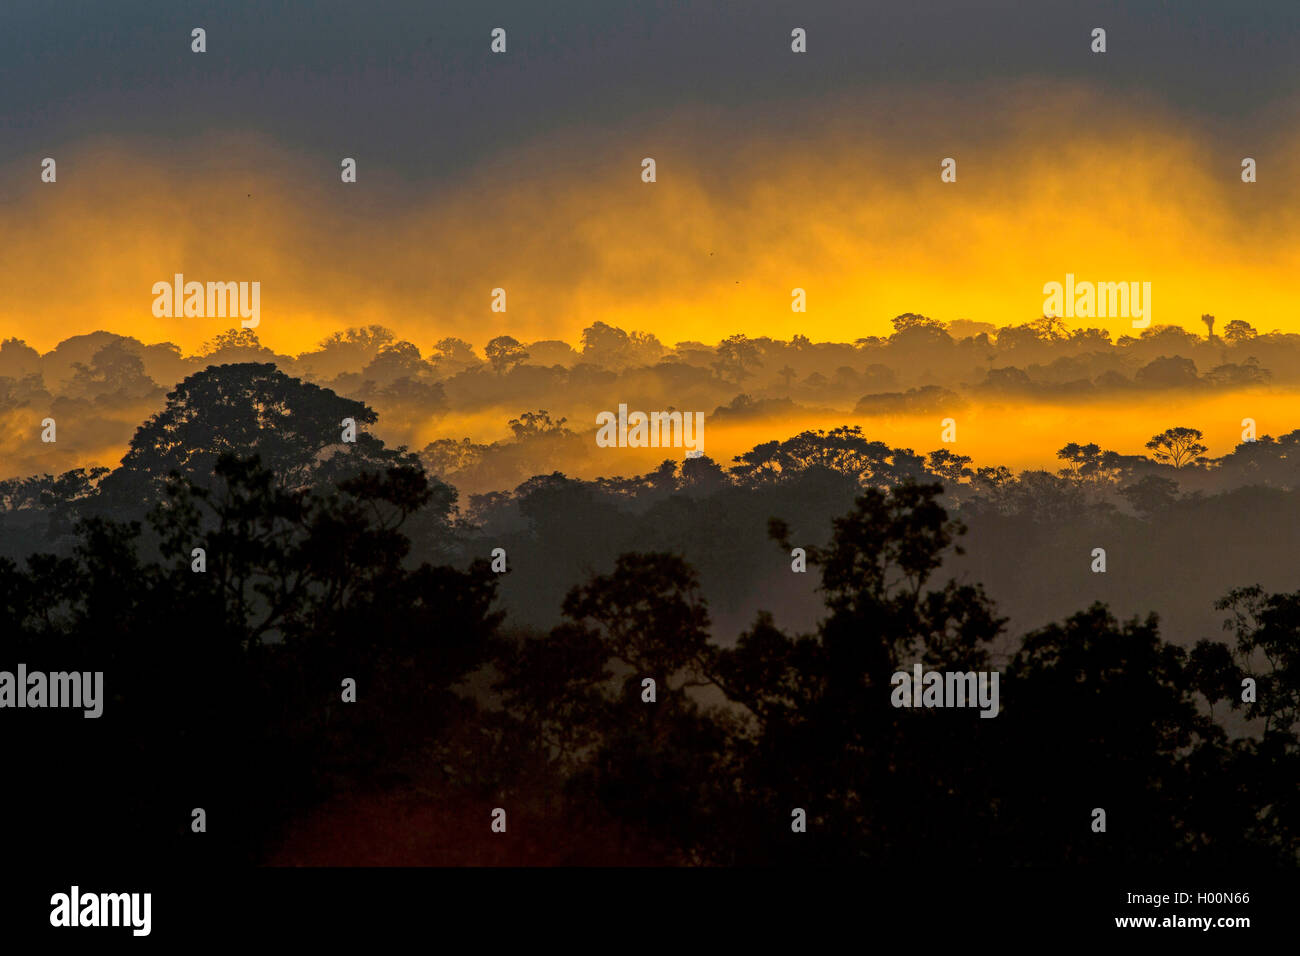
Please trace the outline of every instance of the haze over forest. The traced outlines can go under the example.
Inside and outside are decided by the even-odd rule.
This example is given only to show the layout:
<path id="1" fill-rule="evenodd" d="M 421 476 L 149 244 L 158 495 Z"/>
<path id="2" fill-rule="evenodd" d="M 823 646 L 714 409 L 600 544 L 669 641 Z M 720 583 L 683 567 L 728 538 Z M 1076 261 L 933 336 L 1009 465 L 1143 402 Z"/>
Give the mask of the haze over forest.
<path id="1" fill-rule="evenodd" d="M 1219 629 L 1212 598 L 1245 580 L 1282 588 L 1298 549 L 1274 531 L 1291 515 L 1298 421 L 1287 418 L 1300 377 L 1300 336 L 1204 316 L 1204 335 L 1162 325 L 1112 341 L 1107 331 L 1046 318 L 997 328 L 974 322 L 940 323 L 911 312 L 893 319 L 894 333 L 838 343 L 731 336 L 719 342 L 662 343 L 652 334 L 593 324 L 576 343 L 497 337 L 478 346 L 451 336 L 420 346 L 377 326 L 346 330 L 295 356 L 275 354 L 244 328 L 222 333 L 197 355 L 104 332 L 69 339 L 44 355 L 14 339 L 0 343 L 6 518 L 8 554 L 42 543 L 45 517 L 30 517 L 57 474 L 75 471 L 91 490 L 120 461 L 140 423 L 162 411 L 175 384 L 212 366 L 258 363 L 372 409 L 378 418 L 360 427 L 382 447 L 412 452 L 426 472 L 454 489 L 462 561 L 493 541 L 508 545 L 511 555 L 537 548 L 538 562 L 522 561 L 500 590 L 503 603 L 520 626 L 549 625 L 572 575 L 644 537 L 670 539 L 696 561 L 723 624 L 741 625 L 763 606 L 806 626 L 818 609 L 817 597 L 769 549 L 763 503 L 746 497 L 740 511 L 663 518 L 651 505 L 671 490 L 732 496 L 792 469 L 827 466 L 842 482 L 817 501 L 789 503 L 807 512 L 807 533 L 820 536 L 858 488 L 912 478 L 944 481 L 948 500 L 975 530 L 956 565 L 998 592 L 1014 626 L 1035 626 L 1097 596 L 1125 615 L 1159 611 L 1176 641 L 1190 643 Z M 704 410 L 704 459 L 686 460 L 682 449 L 597 448 L 595 415 L 624 403 L 632 410 Z M 1146 443 L 1169 428 L 1199 429 L 1192 451 L 1176 461 Z M 303 438 L 307 448 L 334 448 L 340 427 L 324 418 Z M 626 516 L 602 525 L 582 510 L 592 495 Z M 1089 574 L 1088 553 L 1107 546 L 1113 570 Z M 48 415 L 59 423 L 56 444 L 40 442 L 41 421 Z M 955 419 L 957 442 L 940 441 L 944 418 Z M 137 439 L 133 467 L 151 454 L 146 436 Z M 1242 441 L 1245 418 L 1256 421 L 1257 442 Z M 540 494 L 554 513 L 544 518 L 530 502 Z M 546 498 L 564 480 L 570 497 Z"/>
<path id="2" fill-rule="evenodd" d="M 401 340 L 380 325 L 337 332 L 309 351 L 284 356 L 261 345 L 254 330 L 222 332 L 191 356 L 172 343 L 149 344 L 103 331 L 67 339 L 43 355 L 16 338 L 0 342 L 0 411 L 6 426 L 0 446 L 1 477 L 117 463 L 138 422 L 159 409 L 170 386 L 212 363 L 271 362 L 287 373 L 364 401 L 380 413 L 375 435 L 424 453 L 434 469 L 468 493 L 507 490 L 534 474 L 556 468 L 576 477 L 614 476 L 659 464 L 656 450 L 599 450 L 592 439 L 596 414 L 625 402 L 630 410 L 687 409 L 706 413 L 706 454 L 724 464 L 762 441 L 843 424 L 861 424 L 870 437 L 923 452 L 939 448 L 942 418 L 957 420 L 957 442 L 949 449 L 982 465 L 1053 470 L 1062 436 L 1127 454 L 1140 454 L 1155 422 L 1174 412 L 1203 431 L 1215 456 L 1227 455 L 1242 440 L 1242 418 L 1253 418 L 1260 435 L 1292 431 L 1285 412 L 1300 377 L 1300 334 L 1261 332 L 1243 319 L 1223 323 L 1198 336 L 1176 326 L 1157 326 L 1129 335 L 1045 318 L 1000 328 L 966 320 L 947 324 L 910 313 L 893 319 L 893 334 L 821 343 L 800 334 L 785 342 L 736 334 L 717 342 L 663 343 L 652 334 L 595 323 L 574 343 L 500 336 L 477 345 L 452 336 L 421 344 Z M 526 454 L 512 444 L 511 419 L 544 409 L 566 428 Z M 47 411 L 62 421 L 58 444 L 43 446 L 32 441 Z"/>

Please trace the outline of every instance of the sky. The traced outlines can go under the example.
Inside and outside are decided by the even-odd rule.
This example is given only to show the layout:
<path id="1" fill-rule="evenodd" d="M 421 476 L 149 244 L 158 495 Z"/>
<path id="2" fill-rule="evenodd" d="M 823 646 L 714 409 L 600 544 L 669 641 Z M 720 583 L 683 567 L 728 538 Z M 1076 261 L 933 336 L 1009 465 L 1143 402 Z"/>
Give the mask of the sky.
<path id="1" fill-rule="evenodd" d="M 480 346 L 496 334 L 575 340 L 593 320 L 652 332 L 667 344 L 743 334 L 845 340 L 890 331 L 889 318 L 904 312 L 1009 324 L 1037 317 L 1050 280 L 1151 281 L 1153 321 L 1200 329 L 1201 313 L 1299 332 L 1292 288 L 1300 258 L 1296 220 L 1298 20 L 1290 3 L 808 3 L 522 3 L 16 3 L 0 10 L 0 227 L 11 239 L 0 269 L 0 332 L 46 350 L 68 336 L 103 329 L 196 351 L 230 321 L 152 316 L 152 285 L 179 272 L 194 280 L 261 282 L 260 340 L 281 351 L 302 352 L 336 329 L 378 321 L 422 348 L 453 334 Z M 341 158 L 357 159 L 358 183 L 340 182 Z M 208 53 L 190 52 L 192 27 L 206 29 Z M 807 54 L 790 52 L 792 28 L 807 30 Z M 39 181 L 43 157 L 56 158 L 58 182 Z M 1258 182 L 1240 182 L 1244 156 L 1258 161 Z M 957 182 L 940 182 L 942 158 L 957 159 Z M 1107 53 L 1089 51 L 1095 26 L 1107 29 Z M 807 314 L 789 310 L 794 287 L 807 290 Z M 507 30 L 507 52 L 490 52 L 490 31 Z M 492 289 L 507 290 L 506 313 L 490 311 Z M 641 182 L 641 160 L 656 159 L 657 182 Z M 1123 335 L 1127 319 L 1089 322 Z"/>

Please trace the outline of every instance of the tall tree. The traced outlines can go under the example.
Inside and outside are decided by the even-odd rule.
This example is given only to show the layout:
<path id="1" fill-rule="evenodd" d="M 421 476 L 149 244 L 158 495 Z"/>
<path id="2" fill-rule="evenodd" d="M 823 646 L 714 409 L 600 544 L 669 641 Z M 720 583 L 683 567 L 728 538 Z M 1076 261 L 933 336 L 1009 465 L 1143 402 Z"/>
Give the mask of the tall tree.
<path id="1" fill-rule="evenodd" d="M 1202 443 L 1203 433 L 1196 429 L 1182 426 L 1170 428 L 1154 436 L 1144 446 L 1153 452 L 1153 456 L 1156 461 L 1178 468 L 1195 461 L 1201 460 L 1209 448 Z"/>
<path id="2" fill-rule="evenodd" d="M 520 342 L 511 336 L 505 335 L 491 339 L 485 347 L 485 354 L 494 371 L 500 375 L 523 363 L 529 357 L 528 353 Z"/>
<path id="3" fill-rule="evenodd" d="M 377 422 L 377 414 L 361 402 L 344 398 L 325 388 L 290 377 L 270 364 L 247 363 L 210 367 L 185 379 L 168 395 L 165 407 L 139 427 L 119 468 L 104 480 L 102 489 L 108 503 L 121 507 L 138 507 L 161 499 L 168 476 L 173 472 L 203 485 L 210 481 L 217 461 L 225 453 L 247 456 L 256 453 L 285 486 L 298 487 L 320 482 L 330 483 L 359 471 L 415 461 L 401 450 L 390 450 L 364 428 Z M 355 443 L 343 442 L 344 418 L 355 423 Z"/>
<path id="4" fill-rule="evenodd" d="M 717 347 L 718 360 L 713 364 L 713 368 L 722 376 L 729 376 L 737 385 L 750 375 L 750 368 L 761 366 L 759 346 L 741 333 L 722 340 Z"/>

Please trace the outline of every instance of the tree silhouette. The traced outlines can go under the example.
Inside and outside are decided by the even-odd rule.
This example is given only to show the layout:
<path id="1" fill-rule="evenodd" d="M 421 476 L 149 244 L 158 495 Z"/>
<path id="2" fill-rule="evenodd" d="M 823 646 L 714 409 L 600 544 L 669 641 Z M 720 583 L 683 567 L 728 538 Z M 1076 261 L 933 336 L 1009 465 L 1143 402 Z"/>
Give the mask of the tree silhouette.
<path id="1" fill-rule="evenodd" d="M 1256 338 L 1258 334 L 1252 325 L 1244 320 L 1235 319 L 1229 321 L 1224 328 L 1223 338 L 1231 345 L 1238 345 Z"/>
<path id="2" fill-rule="evenodd" d="M 1300 596 L 1266 598 L 1257 589 L 1233 596 L 1243 638 L 1274 715 L 1266 746 L 1229 738 L 1196 701 L 1235 700 L 1240 667 L 1224 645 L 1204 640 L 1191 655 L 1160 640 L 1155 619 L 1119 623 L 1101 604 L 1027 635 L 1003 670 L 1003 711 L 995 721 L 957 712 L 899 710 L 890 704 L 891 675 L 919 661 L 931 669 L 987 671 L 1004 622 L 979 586 L 935 580 L 963 529 L 939 506 L 940 486 L 905 484 L 887 491 L 870 489 L 837 521 L 828 547 L 807 547 L 808 566 L 819 568 L 828 615 L 812 634 L 788 635 L 765 613 L 728 649 L 709 641 L 707 612 L 693 573 L 677 556 L 628 553 L 566 598 L 566 623 L 498 661 L 509 712 L 517 713 L 522 739 L 547 741 L 554 788 L 566 793 L 559 814 L 585 807 L 659 838 L 670 861 L 724 863 L 899 862 L 961 846 L 964 860 L 992 865 L 1249 861 L 1262 864 L 1296 858 L 1292 772 L 1297 688 L 1284 659 Z M 1120 840 L 1100 840 L 1087 826 L 1093 806 L 1106 808 Z M 793 837 L 782 823 L 794 806 L 809 808 L 809 833 Z M 725 695 L 728 707 L 704 707 L 694 695 L 698 684 Z M 638 696 L 642 678 L 654 677 L 661 699 L 650 705 Z M 784 522 L 772 521 L 772 534 L 786 550 L 795 544 Z"/>
<path id="3" fill-rule="evenodd" d="M 1198 429 L 1184 427 L 1174 427 L 1154 436 L 1144 446 L 1153 452 L 1154 460 L 1179 468 L 1191 462 L 1203 460 L 1204 453 L 1209 449 L 1201 442 L 1204 436 Z"/>
<path id="4" fill-rule="evenodd" d="M 357 349 L 363 354 L 372 357 L 383 347 L 394 341 L 394 334 L 389 330 L 381 326 L 373 324 L 363 328 L 351 328 L 344 331 L 333 333 L 321 342 L 321 349 L 327 349 L 344 347 Z"/>
<path id="5" fill-rule="evenodd" d="M 1160 642 L 1154 617 L 1121 625 L 1100 604 L 1096 606 L 1028 635 L 1007 669 L 1006 684 L 1015 701 L 1007 706 L 1003 757 L 1015 760 L 1034 753 L 1033 786 L 1027 781 L 1002 789 L 1003 825 L 1016 829 L 1016 858 L 1029 864 L 1172 860 L 1203 845 L 1191 821 L 1198 816 L 1197 801 L 1214 799 L 1203 778 L 1195 793 L 1183 783 L 1190 768 L 1182 756 L 1195 747 L 1208 754 L 1217 748 L 1220 732 L 1197 709 L 1185 671 L 1185 651 Z M 1107 810 L 1109 834 L 1122 839 L 1098 840 L 1086 825 L 1093 807 Z M 1220 819 L 1211 828 L 1232 833 L 1232 823 Z M 1003 773 L 1017 774 L 1003 762 Z"/>
<path id="6" fill-rule="evenodd" d="M 528 353 L 517 339 L 507 335 L 503 335 L 490 340 L 485 348 L 485 354 L 494 371 L 500 375 L 522 363 L 528 358 Z"/>
<path id="7" fill-rule="evenodd" d="M 1065 340 L 1069 338 L 1069 331 L 1064 321 L 1058 316 L 1044 315 L 1030 322 L 1028 326 L 1040 340 L 1052 342 Z"/>
<path id="8" fill-rule="evenodd" d="M 482 562 L 467 571 L 412 563 L 401 525 L 435 503 L 437 490 L 415 469 L 401 467 L 355 476 L 329 492 L 286 488 L 258 460 L 222 456 L 215 465 L 212 488 L 177 479 L 149 517 L 156 538 L 147 541 L 140 525 L 93 517 L 78 524 L 78 546 L 70 556 L 32 555 L 25 569 L 0 559 L 0 629 L 7 650 L 33 666 L 105 671 L 105 720 L 90 737 L 71 735 L 49 720 L 4 726 L 3 746 L 32 772 L 27 834 L 15 834 L 11 847 L 26 852 L 131 854 L 137 860 L 255 861 L 267 849 L 284 820 L 340 788 L 351 789 L 437 733 L 460 706 L 449 688 L 485 660 L 500 616 L 490 613 L 496 579 Z M 221 840 L 194 847 L 185 812 L 197 793 L 204 807 L 230 825 Z M 87 773 L 110 775 L 127 758 L 133 769 L 88 804 L 75 784 Z M 342 677 L 356 680 L 361 703 L 339 706 Z M 88 826 L 71 831 L 56 824 L 75 812 Z M 206 552 L 206 571 L 191 570 L 195 547 Z"/>
<path id="9" fill-rule="evenodd" d="M 471 344 L 461 339 L 453 337 L 445 337 L 433 345 L 433 362 L 444 373 L 478 367 L 481 361 L 474 352 Z"/>
<path id="10" fill-rule="evenodd" d="M 517 440 L 525 440 L 529 438 L 542 437 L 553 434 L 570 433 L 564 428 L 567 418 L 552 419 L 547 410 L 543 409 L 534 412 L 523 412 L 519 418 L 510 420 L 508 425 Z"/>
<path id="11" fill-rule="evenodd" d="M 609 368 L 620 368 L 627 362 L 629 353 L 633 346 L 632 340 L 624 330 L 609 325 L 600 320 L 583 330 L 581 335 L 582 357 L 587 362 Z"/>
<path id="12" fill-rule="evenodd" d="M 805 431 L 782 442 L 767 442 L 735 458 L 739 465 L 732 471 L 741 482 L 750 483 L 788 478 L 814 468 L 824 468 L 851 476 L 861 484 L 893 484 L 908 478 L 919 478 L 925 474 L 923 459 L 907 450 L 890 448 L 882 442 L 867 440 L 859 425 L 838 427 L 830 430 Z"/>
<path id="13" fill-rule="evenodd" d="M 69 387 L 73 394 L 94 398 L 102 395 L 119 399 L 136 399 L 152 395 L 162 390 L 146 375 L 143 361 L 137 353 L 120 340 L 111 343 L 98 350 L 88 364 L 74 363 L 74 377 Z"/>
<path id="14" fill-rule="evenodd" d="M 1139 514 L 1146 516 L 1155 515 L 1166 509 L 1177 500 L 1179 489 L 1177 482 L 1163 476 L 1150 474 L 1143 476 L 1136 481 L 1120 488 L 1120 493 Z"/>
<path id="15" fill-rule="evenodd" d="M 890 319 L 896 335 L 915 330 L 941 332 L 944 328 L 942 323 L 929 317 L 915 313 L 905 313 Z"/>
<path id="16" fill-rule="evenodd" d="M 735 383 L 739 384 L 750 375 L 749 368 L 761 365 L 759 349 L 755 343 L 742 334 L 736 334 L 721 341 L 717 348 L 718 360 L 711 366 L 723 377 L 730 377 Z"/>
<path id="17" fill-rule="evenodd" d="M 921 809 L 933 802 L 926 789 L 943 791 L 958 778 L 976 805 L 980 774 L 970 757 L 957 757 L 971 743 L 959 726 L 951 729 L 940 754 L 928 747 L 923 779 L 911 776 L 922 768 L 906 754 L 920 741 L 909 739 L 905 728 L 935 727 L 933 722 L 907 720 L 889 704 L 891 673 L 918 660 L 967 668 L 986 664 L 984 645 L 997 635 L 1001 623 L 978 588 L 951 583 L 931 592 L 925 588 L 961 529 L 936 502 L 941 486 L 908 484 L 887 493 L 873 489 L 857 499 L 854 511 L 836 521 L 830 547 L 808 549 L 808 563 L 819 567 L 829 615 L 814 635 L 789 638 L 764 617 L 729 650 L 719 651 L 711 674 L 732 698 L 745 705 L 757 722 L 757 747 L 745 764 L 746 799 L 773 816 L 788 817 L 788 806 L 813 806 L 817 835 L 802 848 L 787 839 L 748 834 L 729 850 L 743 861 L 753 851 L 769 859 L 877 860 L 913 851 L 923 815 L 941 830 L 970 822 L 948 815 L 947 823 Z M 791 545 L 785 523 L 773 520 L 772 533 L 785 549 Z M 760 826 L 759 819 L 746 814 L 742 824 Z M 921 844 L 940 837 L 934 828 Z M 925 734 L 927 745 L 945 739 Z"/>
<path id="18" fill-rule="evenodd" d="M 1158 388 L 1194 387 L 1199 381 L 1195 362 L 1180 356 L 1159 356 L 1135 372 L 1134 381 L 1141 385 Z"/>
<path id="19" fill-rule="evenodd" d="M 1297 750 L 1297 734 L 1300 730 L 1300 592 L 1268 595 L 1258 585 L 1234 590 L 1215 604 L 1217 608 L 1232 612 L 1224 626 L 1236 636 L 1235 659 L 1241 673 L 1255 677 L 1258 684 L 1258 705 L 1252 708 L 1264 721 L 1262 747 L 1273 750 L 1294 760 L 1300 754 Z M 1239 707 L 1241 702 L 1233 687 L 1233 707 Z"/>
<path id="20" fill-rule="evenodd" d="M 939 476 L 954 485 L 974 476 L 974 472 L 969 466 L 973 463 L 973 459 L 968 456 L 956 455 L 945 448 L 930 452 L 926 466 L 929 472 Z"/>
<path id="21" fill-rule="evenodd" d="M 578 805 L 598 806 L 618 819 L 680 847 L 693 847 L 707 841 L 709 811 L 696 798 L 699 780 L 705 780 L 726 751 L 723 736 L 686 693 L 688 688 L 709 683 L 699 672 L 709 655 L 707 607 L 698 592 L 697 575 L 675 555 L 656 553 L 620 555 L 612 572 L 571 590 L 564 602 L 566 621 L 542 641 L 531 642 L 497 664 L 506 677 L 499 683 L 528 737 L 548 743 L 554 767 L 570 771 L 566 787 Z M 654 680 L 655 701 L 643 701 L 645 679 Z"/>
<path id="22" fill-rule="evenodd" d="M 1071 478 L 1092 489 L 1099 490 L 1113 486 L 1125 472 L 1125 458 L 1114 451 L 1104 451 L 1097 443 L 1079 444 L 1073 441 L 1057 451 L 1057 457 L 1068 464 L 1058 472 L 1061 476 Z"/>
<path id="23" fill-rule="evenodd" d="M 254 330 L 246 328 L 226 330 L 217 334 L 214 338 L 205 344 L 202 358 L 212 365 L 275 359 L 274 353 L 261 344 Z"/>
<path id="24" fill-rule="evenodd" d="M 670 677 L 688 668 L 706 653 L 709 615 L 699 595 L 696 575 L 676 556 L 659 554 L 619 556 L 612 576 L 595 576 L 590 582 L 571 591 L 564 603 L 564 616 L 596 628 L 611 657 L 631 667 L 637 687 L 642 677 L 654 677 L 660 688 L 667 689 Z"/>
<path id="25" fill-rule="evenodd" d="M 248 363 L 211 367 L 184 380 L 168 396 L 165 408 L 139 427 L 119 468 L 103 482 L 104 493 L 115 506 L 134 507 L 161 499 L 168 476 L 173 472 L 203 485 L 210 480 L 217 460 L 224 454 L 256 455 L 289 488 L 336 480 L 364 469 L 414 462 L 413 456 L 387 449 L 363 428 L 378 421 L 376 413 L 360 402 L 338 396 L 331 390 L 287 376 L 270 364 Z M 356 443 L 342 441 L 345 417 L 356 422 Z"/>

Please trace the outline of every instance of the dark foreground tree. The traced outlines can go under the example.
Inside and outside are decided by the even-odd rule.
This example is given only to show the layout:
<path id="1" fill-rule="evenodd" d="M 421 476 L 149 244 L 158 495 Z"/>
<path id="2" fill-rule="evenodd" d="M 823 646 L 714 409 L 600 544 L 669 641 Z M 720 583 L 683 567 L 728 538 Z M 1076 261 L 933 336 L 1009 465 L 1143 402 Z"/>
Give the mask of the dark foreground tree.
<path id="1" fill-rule="evenodd" d="M 1156 618 L 1120 623 L 1101 604 L 1028 635 L 1003 664 L 991 654 L 1003 622 L 979 587 L 935 578 L 962 530 L 939 505 L 940 486 L 905 485 L 860 496 L 853 511 L 836 521 L 830 546 L 806 549 L 808 564 L 819 568 L 828 614 L 813 634 L 789 636 L 766 613 L 729 649 L 707 641 L 707 613 L 690 568 L 671 554 L 623 555 L 612 571 L 571 592 L 564 609 L 570 620 L 545 639 L 527 641 L 502 659 L 507 707 L 521 738 L 550 761 L 552 788 L 568 794 L 557 810 L 569 818 L 602 814 L 651 836 L 669 861 L 768 864 L 851 863 L 889 867 L 1203 863 L 1220 866 L 1295 863 L 1295 668 L 1300 597 L 1237 593 L 1229 604 L 1239 612 L 1239 650 L 1206 640 L 1192 655 L 1159 639 Z M 919 662 L 925 670 L 998 673 L 997 716 L 982 717 L 990 708 L 897 707 L 893 678 Z M 1263 736 L 1227 732 L 1215 719 L 1214 704 L 1239 699 L 1247 657 L 1254 659 L 1262 697 L 1245 715 L 1264 724 Z M 788 551 L 794 543 L 781 521 L 772 532 Z M 658 695 L 650 702 L 643 690 L 652 679 Z M 807 832 L 791 827 L 801 811 Z"/>
<path id="2" fill-rule="evenodd" d="M 130 514 L 163 498 L 168 477 L 174 472 L 202 487 L 209 484 L 221 455 L 257 456 L 282 485 L 293 488 L 314 485 L 324 488 L 363 471 L 414 464 L 414 457 L 388 448 L 365 429 L 377 421 L 377 414 L 362 402 L 344 398 L 330 390 L 286 375 L 271 364 L 245 363 L 210 367 L 185 379 L 168 395 L 166 407 L 139 427 L 119 468 L 104 481 L 101 490 L 107 506 Z M 355 441 L 344 441 L 345 419 L 354 425 Z"/>
<path id="3" fill-rule="evenodd" d="M 423 564 L 409 568 L 402 524 L 428 505 L 433 491 L 420 471 L 401 467 L 355 477 L 331 492 L 286 488 L 259 461 L 222 457 L 209 489 L 181 479 L 151 516 L 162 554 L 150 558 L 138 525 L 91 518 L 80 525 L 76 553 L 66 559 L 34 554 L 23 568 L 0 561 L 0 634 L 8 667 L 22 661 L 30 671 L 103 671 L 103 716 L 85 720 L 79 711 L 6 710 L 3 747 L 21 771 L 24 815 L 15 828 L 13 851 L 83 859 L 118 853 L 137 861 L 175 852 L 181 861 L 258 859 L 286 820 L 329 794 L 392 780 L 399 758 L 429 739 L 464 705 L 449 689 L 485 659 L 498 617 L 489 611 L 496 580 L 482 563 L 465 572 Z M 207 812 L 207 840 L 190 832 L 193 809 Z M 344 701 L 345 680 L 355 682 L 355 703 Z"/>

